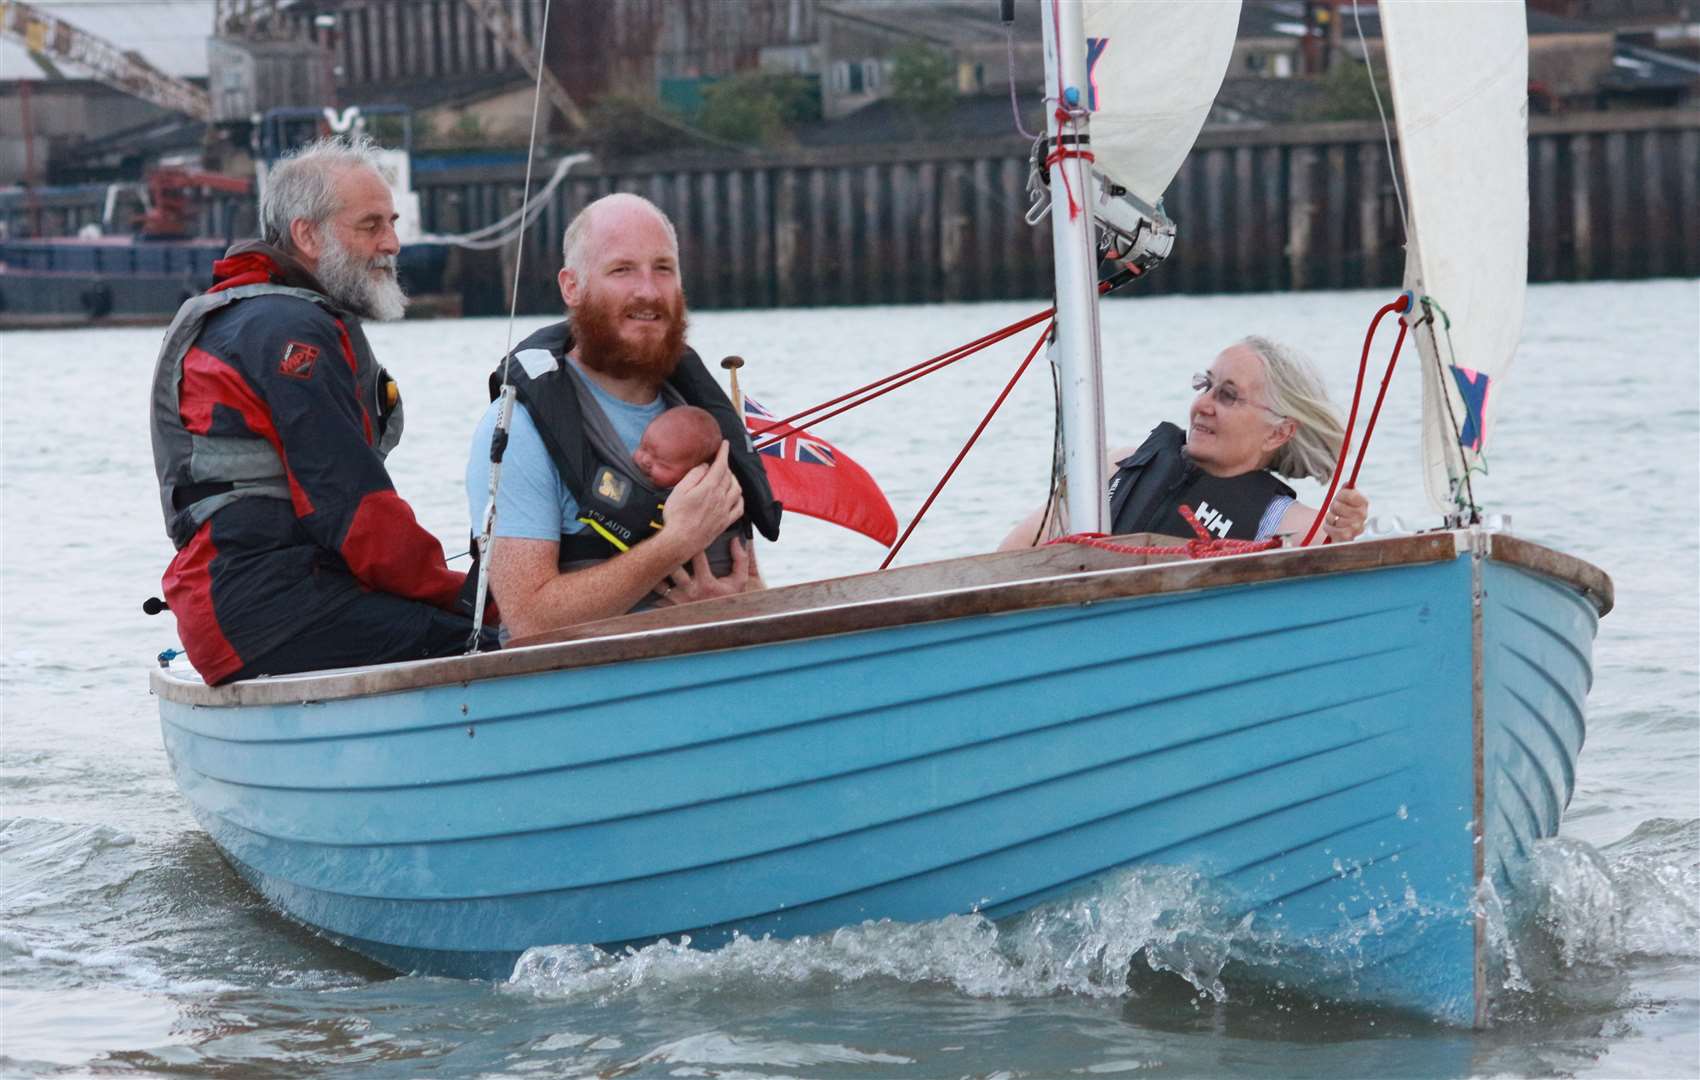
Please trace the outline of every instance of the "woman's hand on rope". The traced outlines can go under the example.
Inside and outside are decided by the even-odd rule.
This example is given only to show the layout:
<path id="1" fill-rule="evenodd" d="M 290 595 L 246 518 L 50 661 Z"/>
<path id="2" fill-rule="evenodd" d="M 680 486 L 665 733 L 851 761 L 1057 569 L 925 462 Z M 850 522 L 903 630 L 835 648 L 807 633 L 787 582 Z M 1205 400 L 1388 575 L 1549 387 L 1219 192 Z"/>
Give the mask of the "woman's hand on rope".
<path id="1" fill-rule="evenodd" d="M 1358 489 L 1348 487 L 1340 490 L 1328 508 L 1327 517 L 1323 524 L 1323 531 L 1332 542 L 1346 542 L 1354 539 L 1363 533 L 1367 523 L 1369 500 Z"/>

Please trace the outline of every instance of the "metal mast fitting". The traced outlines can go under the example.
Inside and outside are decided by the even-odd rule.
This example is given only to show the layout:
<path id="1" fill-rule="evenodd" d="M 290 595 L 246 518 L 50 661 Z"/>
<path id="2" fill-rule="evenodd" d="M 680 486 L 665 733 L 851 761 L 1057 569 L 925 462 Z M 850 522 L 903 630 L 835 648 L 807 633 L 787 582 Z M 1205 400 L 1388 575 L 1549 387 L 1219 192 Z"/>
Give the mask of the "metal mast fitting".
<path id="1" fill-rule="evenodd" d="M 17 41 L 30 51 L 53 60 L 73 63 L 90 71 L 98 81 L 136 97 L 207 123 L 212 115 L 210 96 L 198 87 L 159 71 L 140 57 L 21 0 L 0 0 L 0 35 Z"/>
<path id="2" fill-rule="evenodd" d="M 1108 509 L 1095 239 L 1093 233 L 1093 199 L 1085 153 L 1089 145 L 1089 113 L 1084 104 L 1082 87 L 1089 87 L 1082 5 L 1045 0 L 1042 19 L 1049 85 L 1047 135 L 1055 159 L 1050 168 L 1051 211 L 1056 289 L 1056 330 L 1052 360 L 1058 376 L 1067 533 L 1107 532 Z"/>
<path id="3" fill-rule="evenodd" d="M 574 131 L 583 131 L 589 126 L 585 115 L 553 74 L 545 68 L 539 73 L 541 64 L 538 52 L 520 31 L 503 0 L 463 0 L 496 39 L 534 81 L 541 78 L 542 90 L 554 108 Z"/>

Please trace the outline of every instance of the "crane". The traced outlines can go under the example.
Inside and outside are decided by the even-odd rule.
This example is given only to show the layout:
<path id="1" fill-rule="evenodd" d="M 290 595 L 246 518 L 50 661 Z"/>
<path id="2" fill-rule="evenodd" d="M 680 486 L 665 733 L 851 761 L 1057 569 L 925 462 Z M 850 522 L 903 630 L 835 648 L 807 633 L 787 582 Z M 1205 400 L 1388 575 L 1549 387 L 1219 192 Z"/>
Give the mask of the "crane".
<path id="1" fill-rule="evenodd" d="M 136 223 L 142 236 L 152 238 L 170 238 L 190 235 L 190 215 L 194 196 L 201 191 L 213 191 L 231 194 L 247 194 L 253 187 L 248 179 L 174 166 L 160 166 L 149 172 L 146 182 L 151 203 Z"/>
<path id="2" fill-rule="evenodd" d="M 183 80 L 167 75 L 137 56 L 127 53 L 104 39 L 21 0 L 0 0 L 0 36 L 15 40 L 31 52 L 56 61 L 71 62 L 89 70 L 98 81 L 162 107 L 207 123 L 212 115 L 211 101 L 207 92 Z"/>
<path id="3" fill-rule="evenodd" d="M 500 0 L 463 0 L 496 39 L 533 79 L 539 78 L 540 57 L 537 51 L 527 40 L 514 21 L 506 5 Z M 552 72 L 545 68 L 541 73 L 542 89 L 554 107 L 575 131 L 584 131 L 588 125 L 586 117 Z"/>

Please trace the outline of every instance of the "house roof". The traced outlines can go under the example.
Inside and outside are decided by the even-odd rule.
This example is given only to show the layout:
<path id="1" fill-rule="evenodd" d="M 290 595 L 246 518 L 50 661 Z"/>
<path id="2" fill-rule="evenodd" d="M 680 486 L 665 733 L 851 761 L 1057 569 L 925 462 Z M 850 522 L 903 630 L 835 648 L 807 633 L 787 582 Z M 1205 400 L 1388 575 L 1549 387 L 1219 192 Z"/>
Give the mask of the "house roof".
<path id="1" fill-rule="evenodd" d="M 1302 37 L 1304 32 L 1304 3 L 1300 0 L 1246 0 L 1242 5 L 1238 34 L 1239 38 Z M 1359 0 L 1355 11 L 1351 0 L 1342 0 L 1338 8 L 1344 38 L 1355 38 L 1359 21 L 1366 39 L 1379 39 L 1381 35 L 1378 4 L 1373 0 Z M 1599 26 L 1528 9 L 1526 13 L 1527 32 L 1531 37 L 1556 34 L 1595 34 L 1606 32 Z"/>
<path id="2" fill-rule="evenodd" d="M 821 18 L 834 18 L 926 39 L 935 44 L 950 46 L 1000 44 L 1006 40 L 1007 31 L 1000 18 L 1000 5 L 989 0 L 827 0 L 819 5 Z M 1041 28 L 1039 3 L 1035 0 L 1016 0 L 1014 29 L 1018 40 L 1036 40 Z"/>
<path id="3" fill-rule="evenodd" d="M 798 142 L 805 146 L 826 147 L 908 142 L 928 137 L 918 132 L 917 122 L 894 101 L 886 99 L 874 102 L 840 118 L 803 127 L 795 132 Z M 1008 95 L 982 95 L 955 99 L 952 111 L 932 125 L 934 131 L 947 132 L 950 140 L 973 140 L 1008 137 L 1013 146 L 1024 147 L 1029 142 L 1017 132 Z M 1022 121 L 1028 132 L 1043 132 L 1045 122 L 1041 105 L 1034 95 L 1024 95 Z"/>
<path id="4" fill-rule="evenodd" d="M 1207 126 L 1282 123 L 1298 119 L 1307 107 L 1324 95 L 1324 88 L 1314 79 L 1253 77 L 1226 77 L 1218 93 L 1206 121 Z"/>
<path id="5" fill-rule="evenodd" d="M 533 80 L 519 69 L 451 76 L 436 76 L 404 80 L 392 80 L 377 84 L 340 88 L 339 95 L 345 104 L 378 105 L 403 105 L 416 112 L 447 104 L 462 105 L 470 104 L 516 88 L 531 89 Z"/>
<path id="6" fill-rule="evenodd" d="M 1700 84 L 1700 63 L 1681 56 L 1619 42 L 1614 52 L 1613 70 L 1601 79 L 1602 87 L 1611 91 L 1680 90 Z"/>

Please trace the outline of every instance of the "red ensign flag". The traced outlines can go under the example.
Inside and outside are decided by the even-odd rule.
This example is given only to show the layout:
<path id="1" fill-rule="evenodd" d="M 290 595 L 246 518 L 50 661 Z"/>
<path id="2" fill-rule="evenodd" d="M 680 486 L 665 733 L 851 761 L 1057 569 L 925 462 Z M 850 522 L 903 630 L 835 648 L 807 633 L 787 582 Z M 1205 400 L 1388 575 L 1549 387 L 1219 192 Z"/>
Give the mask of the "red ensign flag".
<path id="1" fill-rule="evenodd" d="M 744 399 L 746 423 L 756 444 L 773 441 L 759 451 L 774 495 L 786 510 L 837 524 L 870 537 L 888 547 L 896 540 L 897 524 L 894 512 L 877 483 L 866 470 L 830 444 L 807 432 L 798 432 L 786 425 L 774 426 L 777 418 L 748 397 Z"/>

